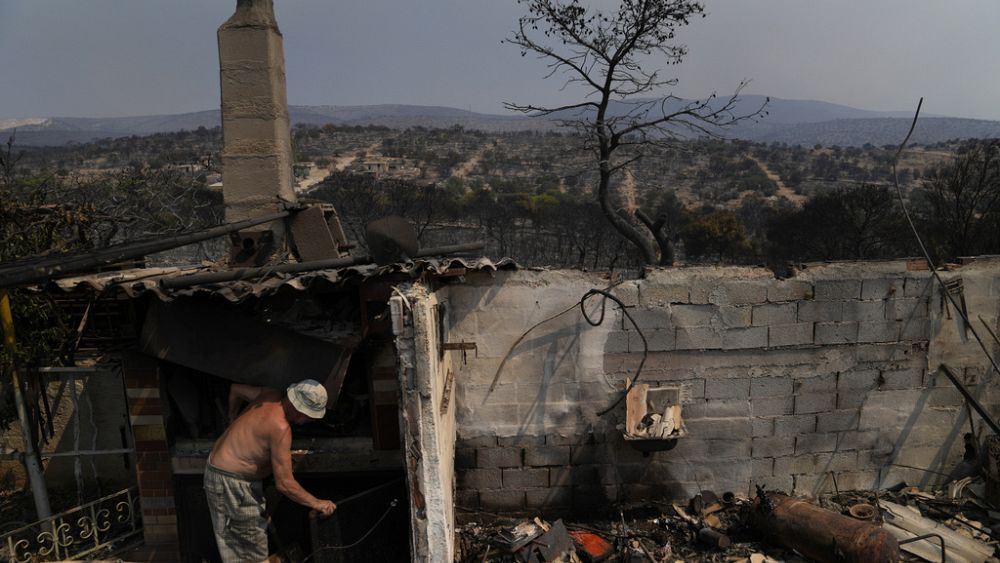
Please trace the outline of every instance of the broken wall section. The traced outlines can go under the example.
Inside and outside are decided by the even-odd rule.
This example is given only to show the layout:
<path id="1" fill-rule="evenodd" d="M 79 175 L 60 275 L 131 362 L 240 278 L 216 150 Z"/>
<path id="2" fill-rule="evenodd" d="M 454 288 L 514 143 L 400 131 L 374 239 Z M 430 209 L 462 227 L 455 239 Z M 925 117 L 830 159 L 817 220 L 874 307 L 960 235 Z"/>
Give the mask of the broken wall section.
<path id="1" fill-rule="evenodd" d="M 425 286 L 417 284 L 391 298 L 390 303 L 393 327 L 399 359 L 399 378 L 401 397 L 404 453 L 411 515 L 411 552 L 413 560 L 454 561 L 454 488 L 455 406 L 453 394 L 454 374 L 451 359 L 442 347 L 445 330 L 442 306 L 437 295 L 427 291 Z"/>
<path id="2" fill-rule="evenodd" d="M 684 268 L 652 271 L 644 280 L 626 282 L 612 289 L 625 303 L 650 345 L 641 379 L 656 386 L 680 385 L 688 434 L 674 449 L 645 456 L 626 445 L 617 426 L 624 420 L 623 405 L 602 418 L 596 415 L 618 397 L 643 356 L 638 333 L 611 303 L 603 325 L 591 328 L 572 305 L 589 289 L 609 285 L 601 276 L 576 272 L 506 272 L 468 277 L 467 284 L 449 286 L 437 292 L 449 310 L 449 340 L 476 341 L 479 353 L 457 368 L 457 506 L 495 511 L 590 511 L 614 501 L 643 498 L 685 498 L 703 488 L 747 493 L 754 483 L 798 494 L 814 494 L 834 488 L 869 488 L 897 483 L 927 484 L 947 472 L 962 455 L 962 433 L 969 427 L 961 397 L 936 370 L 942 358 L 973 386 L 991 413 L 1000 413 L 1000 397 L 994 377 L 987 377 L 987 359 L 974 343 L 963 343 L 953 316 L 928 272 L 910 269 L 915 264 L 899 261 L 810 266 L 792 280 L 775 280 L 768 270 L 748 268 Z M 995 326 L 1000 298 L 1000 262 L 984 259 L 945 276 L 963 278 L 965 299 L 974 323 L 978 314 Z M 490 387 L 507 352 L 511 352 L 492 392 Z M 524 332 L 541 321 L 517 346 L 513 345 Z"/>

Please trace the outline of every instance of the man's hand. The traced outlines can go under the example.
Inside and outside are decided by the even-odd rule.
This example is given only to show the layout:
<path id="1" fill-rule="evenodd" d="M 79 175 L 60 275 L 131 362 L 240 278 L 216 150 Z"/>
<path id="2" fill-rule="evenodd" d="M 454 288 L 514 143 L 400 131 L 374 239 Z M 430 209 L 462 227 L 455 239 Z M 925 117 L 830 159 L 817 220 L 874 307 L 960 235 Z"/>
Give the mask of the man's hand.
<path id="1" fill-rule="evenodd" d="M 321 513 L 325 518 L 333 514 L 336 509 L 336 504 L 329 500 L 320 500 L 314 508 L 317 512 Z"/>

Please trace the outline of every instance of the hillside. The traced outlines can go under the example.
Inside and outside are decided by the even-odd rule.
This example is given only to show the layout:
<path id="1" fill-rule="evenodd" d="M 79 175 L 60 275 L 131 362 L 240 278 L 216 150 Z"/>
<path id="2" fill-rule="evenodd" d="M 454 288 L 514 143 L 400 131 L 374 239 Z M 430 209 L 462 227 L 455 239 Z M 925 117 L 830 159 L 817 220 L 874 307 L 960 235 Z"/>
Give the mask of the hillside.
<path id="1" fill-rule="evenodd" d="M 876 112 L 821 101 L 772 99 L 767 107 L 767 113 L 756 123 L 743 123 L 725 132 L 728 137 L 761 142 L 777 142 L 810 146 L 815 144 L 849 146 L 896 144 L 905 134 L 911 119 L 909 112 Z M 447 107 L 387 104 L 367 106 L 290 106 L 291 119 L 294 124 L 356 126 L 376 125 L 402 130 L 410 127 L 447 128 L 455 126 L 490 132 L 505 132 L 555 129 L 553 121 L 512 114 L 487 114 Z M 95 139 L 110 138 L 217 127 L 220 121 L 218 109 L 184 114 L 102 118 L 53 117 L 0 120 L 0 136 L 17 128 L 17 144 L 27 146 L 49 146 L 88 142 Z M 955 139 L 1000 137 L 1000 122 L 935 116 L 921 118 L 913 141 L 926 144 Z M 740 98 L 734 114 L 748 114 L 759 108 L 764 101 L 764 96 L 747 95 Z M 619 116 L 629 108 L 617 102 L 609 112 Z"/>

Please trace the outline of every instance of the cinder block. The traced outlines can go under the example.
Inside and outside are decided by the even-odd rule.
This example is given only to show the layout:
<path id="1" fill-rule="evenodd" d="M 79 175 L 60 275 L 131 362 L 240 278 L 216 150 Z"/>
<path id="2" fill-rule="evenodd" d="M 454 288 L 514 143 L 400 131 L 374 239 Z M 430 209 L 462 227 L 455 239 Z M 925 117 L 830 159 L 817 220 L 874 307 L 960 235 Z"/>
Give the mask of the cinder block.
<path id="1" fill-rule="evenodd" d="M 672 452 L 690 461 L 747 460 L 750 455 L 750 441 L 744 439 L 736 440 L 710 439 L 704 440 L 684 438 L 678 441 L 678 444 Z"/>
<path id="2" fill-rule="evenodd" d="M 838 434 L 834 433 L 813 433 L 809 434 L 798 435 L 795 439 L 795 454 L 801 454 L 827 452 L 833 452 L 837 447 Z"/>
<path id="3" fill-rule="evenodd" d="M 570 459 L 571 464 L 575 465 L 592 464 L 602 463 L 603 459 L 604 450 L 601 446 L 593 445 L 579 445 L 577 446 L 571 446 Z"/>
<path id="4" fill-rule="evenodd" d="M 991 297 L 1000 295 L 1000 277 L 994 277 L 990 283 L 990 287 L 989 294 Z"/>
<path id="5" fill-rule="evenodd" d="M 862 287 L 861 298 L 867 300 L 882 300 L 890 298 L 902 293 L 904 283 L 902 278 L 875 278 L 862 280 Z"/>
<path id="6" fill-rule="evenodd" d="M 790 395 L 783 397 L 772 397 L 756 398 L 752 399 L 750 407 L 752 416 L 776 416 L 793 414 L 794 410 L 794 395 Z"/>
<path id="7" fill-rule="evenodd" d="M 900 411 L 893 409 L 867 405 L 862 409 L 859 424 L 859 430 L 870 430 L 884 429 L 887 431 L 894 429 L 897 431 L 901 428 L 900 424 L 905 420 L 906 415 Z"/>
<path id="8" fill-rule="evenodd" d="M 675 346 L 677 350 L 698 350 L 717 349 L 721 348 L 722 342 L 722 336 L 719 332 L 710 327 L 678 327 L 676 331 L 676 342 Z"/>
<path id="9" fill-rule="evenodd" d="M 779 436 L 796 435 L 815 432 L 817 423 L 815 415 L 791 415 L 775 417 L 774 421 L 775 426 L 774 431 L 775 436 Z"/>
<path id="10" fill-rule="evenodd" d="M 665 305 L 677 303 L 682 304 L 689 303 L 689 290 L 687 285 L 675 284 L 647 283 L 640 284 L 640 292 L 639 297 L 641 305 Z"/>
<path id="11" fill-rule="evenodd" d="M 471 448 L 460 448 L 455 450 L 455 469 L 467 469 L 476 467 L 476 450 Z"/>
<path id="12" fill-rule="evenodd" d="M 865 343 L 895 342 L 899 340 L 900 330 L 900 324 L 896 321 L 864 321 L 859 324 L 858 337 L 858 342 Z"/>
<path id="13" fill-rule="evenodd" d="M 544 489 L 530 489 L 525 491 L 526 497 L 526 507 L 531 508 L 541 509 L 550 508 L 564 508 L 572 505 L 573 495 L 571 487 L 551 487 Z"/>
<path id="14" fill-rule="evenodd" d="M 477 466 L 481 468 L 497 468 L 520 467 L 522 464 L 522 448 L 506 448 L 496 447 L 494 448 L 481 448 L 477 450 Z"/>
<path id="15" fill-rule="evenodd" d="M 796 475 L 807 474 L 817 474 L 824 475 L 831 471 L 849 470 L 856 468 L 856 451 L 824 453 L 810 454 L 797 454 L 791 457 L 775 458 L 774 475 L 785 474 L 792 474 Z"/>
<path id="16" fill-rule="evenodd" d="M 839 410 L 817 414 L 817 432 L 821 433 L 854 430 L 858 427 L 860 415 L 857 410 L 849 409 L 847 410 Z"/>
<path id="17" fill-rule="evenodd" d="M 463 437 L 456 439 L 456 448 L 468 448 L 491 447 L 498 445 L 498 438 L 494 435 L 482 435 L 484 436 L 468 437 Z"/>
<path id="18" fill-rule="evenodd" d="M 857 410 L 863 406 L 867 400 L 867 395 L 868 391 L 863 389 L 843 389 L 838 392 L 837 407 L 839 409 L 853 409 Z"/>
<path id="19" fill-rule="evenodd" d="M 705 416 L 710 417 L 750 417 L 750 401 L 746 398 L 735 398 L 733 399 L 709 399 L 705 401 Z"/>
<path id="20" fill-rule="evenodd" d="M 525 492 L 522 490 L 512 490 L 503 489 L 499 490 L 480 491 L 480 503 L 483 509 L 497 511 L 508 511 L 515 512 L 523 510 L 525 506 Z"/>
<path id="21" fill-rule="evenodd" d="M 781 456 L 791 455 L 795 450 L 796 440 L 796 436 L 775 436 L 771 437 L 752 438 L 751 455 L 755 458 L 771 458 Z"/>
<path id="22" fill-rule="evenodd" d="M 786 397 L 792 395 L 793 391 L 793 379 L 786 377 L 759 377 L 750 379 L 750 396 L 756 401 L 757 398 L 768 397 Z"/>
<path id="23" fill-rule="evenodd" d="M 498 489 L 502 485 L 500 469 L 468 469 L 468 470 L 456 470 L 456 480 L 458 488 L 463 489 L 474 489 L 478 490 L 487 489 Z"/>
<path id="24" fill-rule="evenodd" d="M 519 434 L 521 435 L 497 437 L 499 446 L 503 448 L 510 447 L 520 447 L 542 445 L 546 444 L 546 437 L 526 434 Z"/>
<path id="25" fill-rule="evenodd" d="M 604 434 L 597 434 L 593 432 L 587 432 L 585 433 L 570 433 L 563 435 L 555 433 L 550 433 L 545 436 L 545 444 L 552 446 L 561 446 L 590 445 L 597 444 L 606 442 Z"/>
<path id="26" fill-rule="evenodd" d="M 786 325 L 795 323 L 797 319 L 797 303 L 772 303 L 753 306 L 752 312 L 752 326 Z"/>
<path id="27" fill-rule="evenodd" d="M 852 430 L 840 433 L 840 438 L 838 443 L 841 450 L 876 450 L 879 444 L 879 437 L 880 433 L 878 430 L 864 431 L 858 431 Z"/>
<path id="28" fill-rule="evenodd" d="M 929 301 L 925 298 L 898 298 L 886 301 L 886 319 L 891 320 L 906 321 L 916 319 L 927 319 L 929 315 Z"/>
<path id="29" fill-rule="evenodd" d="M 748 378 L 735 378 L 731 379 L 707 379 L 705 382 L 705 395 L 706 399 L 746 399 L 750 397 L 750 388 L 751 380 Z"/>
<path id="30" fill-rule="evenodd" d="M 794 410 L 794 414 L 801 414 L 825 412 L 835 409 L 837 394 L 833 392 L 818 392 L 801 395 L 796 395 L 795 399 Z"/>
<path id="31" fill-rule="evenodd" d="M 686 421 L 689 437 L 700 439 L 723 439 L 752 438 L 753 428 L 750 419 L 743 417 L 739 418 L 705 418 Z"/>
<path id="32" fill-rule="evenodd" d="M 861 391 L 875 388 L 879 381 L 880 374 L 878 370 L 860 370 L 858 371 L 846 371 L 838 374 L 838 389 L 843 390 L 849 389 Z"/>
<path id="33" fill-rule="evenodd" d="M 795 380 L 794 386 L 796 395 L 806 395 L 818 393 L 831 392 L 835 391 L 837 386 L 837 374 L 828 374 L 819 376 L 800 379 Z"/>
<path id="34" fill-rule="evenodd" d="M 623 353 L 629 352 L 629 338 L 636 331 L 630 331 L 614 330 L 609 333 L 604 348 L 604 352 L 612 354 Z"/>
<path id="35" fill-rule="evenodd" d="M 570 462 L 570 446 L 543 446 L 539 447 L 525 448 L 524 453 L 524 465 L 535 467 L 568 465 Z"/>
<path id="36" fill-rule="evenodd" d="M 728 328 L 740 328 L 750 326 L 752 318 L 752 311 L 750 307 L 746 306 L 719 306 L 719 316 L 723 325 Z"/>
<path id="37" fill-rule="evenodd" d="M 678 327 L 688 327 L 709 326 L 713 318 L 718 312 L 718 307 L 711 305 L 675 305 L 670 308 L 671 314 L 671 322 Z"/>
<path id="38" fill-rule="evenodd" d="M 634 307 L 639 305 L 639 296 L 640 292 L 638 280 L 627 281 L 616 286 L 609 291 L 618 298 L 627 307 Z"/>
<path id="39" fill-rule="evenodd" d="M 842 280 L 832 280 L 818 280 L 814 281 L 814 299 L 818 301 L 859 299 L 861 295 L 861 280 L 846 279 Z"/>
<path id="40" fill-rule="evenodd" d="M 741 349 L 764 348 L 768 345 L 768 327 L 748 327 L 746 328 L 733 328 L 725 330 L 722 334 L 722 348 L 728 350 Z"/>
<path id="41" fill-rule="evenodd" d="M 907 341 L 925 341 L 930 340 L 931 334 L 931 324 L 929 320 L 923 319 L 914 319 L 902 322 L 900 340 Z"/>
<path id="42" fill-rule="evenodd" d="M 821 302 L 813 301 L 801 301 L 797 303 L 797 318 L 799 322 L 828 322 L 841 321 L 843 316 L 843 302 L 837 301 L 825 301 Z"/>
<path id="43" fill-rule="evenodd" d="M 644 329 L 642 332 L 646 340 L 646 345 L 649 351 L 669 351 L 674 349 L 675 345 L 675 331 L 672 327 L 662 329 Z M 641 353 L 643 350 L 643 342 L 637 331 L 632 330 L 628 332 L 628 347 L 630 352 L 635 353 Z"/>
<path id="44" fill-rule="evenodd" d="M 774 458 L 759 458 L 755 457 L 751 461 L 751 474 L 752 478 L 756 479 L 769 477 L 773 475 L 774 462 Z"/>
<path id="45" fill-rule="evenodd" d="M 811 283 L 803 281 L 789 281 L 776 281 L 769 284 L 767 290 L 767 301 L 772 302 L 797 301 L 811 298 L 813 293 L 813 288 Z"/>
<path id="46" fill-rule="evenodd" d="M 904 291 L 904 297 L 917 297 L 929 295 L 930 289 L 929 285 L 933 283 L 933 278 L 929 275 L 922 277 L 909 277 L 905 278 Z"/>
<path id="47" fill-rule="evenodd" d="M 460 489 L 455 492 L 455 506 L 463 509 L 476 510 L 480 508 L 479 491 L 475 490 L 466 490 Z"/>
<path id="48" fill-rule="evenodd" d="M 846 471 L 836 473 L 837 487 L 841 490 L 873 490 L 878 486 L 879 471 Z"/>
<path id="49" fill-rule="evenodd" d="M 502 469 L 502 483 L 504 488 L 521 489 L 535 487 L 545 487 L 549 486 L 549 470 L 546 468 L 520 468 L 516 469 Z"/>
<path id="50" fill-rule="evenodd" d="M 802 474 L 794 476 L 794 483 L 793 494 L 796 496 L 807 496 L 814 497 L 823 494 L 833 492 L 834 488 L 833 483 L 833 479 L 829 473 L 822 473 L 818 474 Z"/>
<path id="51" fill-rule="evenodd" d="M 672 326 L 671 313 L 669 308 L 659 307 L 637 307 L 629 311 L 630 315 L 640 329 L 649 329 L 666 328 Z M 626 319 L 624 322 L 625 328 L 630 330 L 635 327 Z"/>
<path id="52" fill-rule="evenodd" d="M 844 303 L 843 312 L 843 320 L 848 321 L 858 321 L 862 322 L 869 321 L 881 321 L 885 320 L 886 306 L 884 301 L 848 301 Z"/>
<path id="53" fill-rule="evenodd" d="M 720 304 L 739 305 L 763 303 L 767 300 L 767 282 L 757 281 L 730 281 L 722 283 L 719 291 L 713 291 L 709 298 Z"/>
<path id="54" fill-rule="evenodd" d="M 879 388 L 883 390 L 904 389 L 911 389 L 922 388 L 923 384 L 923 370 L 918 368 L 910 368 L 912 369 L 884 371 L 881 374 Z"/>
<path id="55" fill-rule="evenodd" d="M 768 327 L 768 347 L 773 347 L 812 345 L 814 340 L 814 324 L 810 322 L 781 325 L 775 325 Z"/>
<path id="56" fill-rule="evenodd" d="M 859 322 L 817 322 L 815 328 L 815 343 L 818 345 L 829 345 L 855 343 L 858 342 Z"/>
<path id="57" fill-rule="evenodd" d="M 751 419 L 752 427 L 752 437 L 766 437 L 774 435 L 774 422 L 773 418 L 767 417 L 756 417 Z"/>

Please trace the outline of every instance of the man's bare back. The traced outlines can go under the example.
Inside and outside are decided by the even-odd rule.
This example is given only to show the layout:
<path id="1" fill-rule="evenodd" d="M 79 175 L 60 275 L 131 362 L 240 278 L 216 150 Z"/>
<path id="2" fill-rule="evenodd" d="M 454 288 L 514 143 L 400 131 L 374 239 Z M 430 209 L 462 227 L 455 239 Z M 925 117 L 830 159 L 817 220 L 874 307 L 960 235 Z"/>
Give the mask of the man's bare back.
<path id="1" fill-rule="evenodd" d="M 263 389 L 258 396 L 228 428 L 216 442 L 209 457 L 211 464 L 220 469 L 242 475 L 255 480 L 264 478 L 271 474 L 271 443 L 273 434 L 290 433 L 290 426 L 286 420 L 281 402 L 283 395 L 276 390 Z"/>

